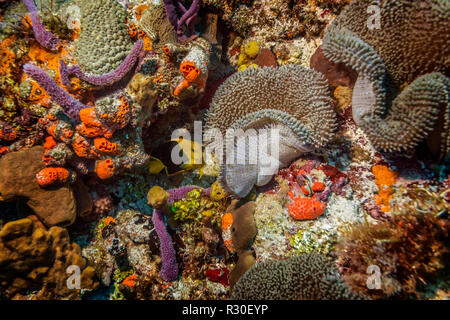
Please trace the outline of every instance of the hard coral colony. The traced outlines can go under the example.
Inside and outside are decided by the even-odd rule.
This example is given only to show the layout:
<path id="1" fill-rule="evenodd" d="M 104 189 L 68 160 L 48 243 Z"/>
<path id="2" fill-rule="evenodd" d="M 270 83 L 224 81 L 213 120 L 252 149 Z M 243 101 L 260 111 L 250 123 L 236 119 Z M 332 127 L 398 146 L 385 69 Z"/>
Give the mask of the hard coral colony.
<path id="1" fill-rule="evenodd" d="M 238 300 L 446 299 L 450 297 L 449 257 L 450 157 L 450 2 L 446 0 L 355 0 L 267 1 L 166 0 L 160 1 L 78 0 L 0 1 L 0 300 L 64 299 L 159 300 L 191 299 Z M 70 289 L 72 268 L 80 271 L 76 289 Z M 379 280 L 374 282 L 370 270 L 378 270 Z"/>

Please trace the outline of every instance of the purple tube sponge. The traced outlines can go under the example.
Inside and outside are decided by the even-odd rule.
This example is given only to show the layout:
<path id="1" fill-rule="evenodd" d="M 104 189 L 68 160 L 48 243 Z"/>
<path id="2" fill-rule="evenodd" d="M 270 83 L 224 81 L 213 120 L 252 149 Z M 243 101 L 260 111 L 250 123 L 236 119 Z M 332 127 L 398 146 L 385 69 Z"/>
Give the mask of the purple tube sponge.
<path id="1" fill-rule="evenodd" d="M 186 9 L 179 0 L 164 0 L 165 10 L 166 8 L 166 14 L 169 20 L 174 27 L 180 41 L 185 41 L 189 39 L 186 35 L 182 29 L 185 24 L 190 33 L 194 33 L 193 22 L 199 11 L 201 2 L 200 0 L 194 0 L 189 8 L 190 9 Z M 181 12 L 181 19 L 178 14 L 177 9 Z"/>
<path id="2" fill-rule="evenodd" d="M 164 219 L 164 213 L 155 209 L 154 208 L 152 220 L 160 241 L 161 260 L 162 262 L 160 274 L 161 278 L 165 281 L 173 281 L 177 278 L 178 272 L 178 264 L 176 260 L 176 253 L 170 235 L 167 230 Z M 169 194 L 168 204 L 172 204 L 176 201 L 185 197 L 188 193 L 194 189 L 198 189 L 201 187 L 193 186 L 184 186 L 179 188 L 167 190 Z M 210 189 L 203 189 L 202 193 L 206 195 L 210 195 Z"/>
<path id="3" fill-rule="evenodd" d="M 135 65 L 139 57 L 143 47 L 143 41 L 139 39 L 134 45 L 132 49 L 128 55 L 120 65 L 113 71 L 109 73 L 103 75 L 97 76 L 89 76 L 83 73 L 80 67 L 77 65 L 69 67 L 61 60 L 60 65 L 61 82 L 67 87 L 71 87 L 71 85 L 69 77 L 73 75 L 77 77 L 82 80 L 94 85 L 101 86 L 111 85 L 116 82 L 123 78 Z"/>
<path id="4" fill-rule="evenodd" d="M 56 50 L 59 43 L 59 38 L 44 27 L 41 22 L 38 15 L 38 9 L 33 0 L 22 0 L 28 10 L 30 14 L 30 18 L 32 25 L 33 31 L 36 39 L 41 45 L 47 49 L 52 51 Z"/>
<path id="5" fill-rule="evenodd" d="M 156 231 L 160 241 L 160 245 L 161 257 L 162 262 L 160 274 L 161 278 L 165 281 L 173 281 L 177 278 L 178 272 L 178 264 L 176 260 L 176 253 L 170 235 L 167 230 L 165 225 L 163 213 L 155 209 L 153 212 L 152 220 Z"/>
<path id="6" fill-rule="evenodd" d="M 23 68 L 25 72 L 29 75 L 43 87 L 47 93 L 53 100 L 57 104 L 61 106 L 66 114 L 72 119 L 77 122 L 79 121 L 79 111 L 89 106 L 83 104 L 74 98 L 69 94 L 61 87 L 44 71 L 38 67 L 31 64 L 25 64 Z"/>

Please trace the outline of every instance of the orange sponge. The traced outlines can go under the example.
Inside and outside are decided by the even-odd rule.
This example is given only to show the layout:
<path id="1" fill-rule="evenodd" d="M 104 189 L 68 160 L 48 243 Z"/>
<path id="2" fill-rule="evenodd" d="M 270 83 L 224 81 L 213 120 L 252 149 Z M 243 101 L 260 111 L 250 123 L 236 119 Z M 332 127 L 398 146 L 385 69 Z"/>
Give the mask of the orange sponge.
<path id="1" fill-rule="evenodd" d="M 35 176 L 39 185 L 43 187 L 52 185 L 53 184 L 58 182 L 63 183 L 68 181 L 70 174 L 68 170 L 64 168 L 56 167 L 48 167 L 43 169 Z"/>
<path id="2" fill-rule="evenodd" d="M 115 143 L 113 143 L 104 138 L 98 138 L 94 139 L 94 145 L 95 147 L 100 153 L 109 155 L 113 155 L 117 154 L 117 144 Z"/>
<path id="3" fill-rule="evenodd" d="M 105 160 L 97 161 L 95 171 L 100 179 L 107 179 L 113 176 L 115 170 L 115 166 L 112 160 L 111 159 L 107 159 Z"/>
<path id="4" fill-rule="evenodd" d="M 290 205 L 288 204 L 289 213 L 294 219 L 301 220 L 315 219 L 325 213 L 326 205 L 315 199 L 315 197 L 311 198 L 304 198 L 299 196 L 294 199 L 294 202 Z"/>

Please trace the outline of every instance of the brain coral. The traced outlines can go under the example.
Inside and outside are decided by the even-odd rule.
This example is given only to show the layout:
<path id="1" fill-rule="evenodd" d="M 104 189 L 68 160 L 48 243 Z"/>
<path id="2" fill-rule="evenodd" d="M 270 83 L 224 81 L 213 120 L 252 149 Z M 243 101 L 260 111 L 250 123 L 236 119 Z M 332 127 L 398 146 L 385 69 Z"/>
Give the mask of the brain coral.
<path id="1" fill-rule="evenodd" d="M 371 0 L 356 0 L 351 3 L 331 24 L 324 38 L 322 48 L 324 55 L 334 63 L 342 63 L 359 73 L 355 85 L 353 99 L 353 115 L 355 122 L 365 130 L 375 147 L 387 151 L 398 151 L 412 148 L 429 135 L 436 137 L 440 143 L 433 151 L 444 156 L 450 150 L 449 139 L 450 124 L 449 87 L 448 73 L 450 65 L 450 32 L 450 2 L 445 0 L 401 1 L 387 0 L 380 6 L 379 1 Z M 369 24 L 376 22 L 368 9 L 371 5 L 380 8 L 380 28 L 372 29 Z M 400 90 L 408 85 L 406 90 Z"/>
<path id="2" fill-rule="evenodd" d="M 100 75 L 114 71 L 120 65 L 132 48 L 132 43 L 125 24 L 127 13 L 126 9 L 117 1 L 111 0 L 96 0 L 92 1 L 77 1 L 82 13 L 81 26 L 81 32 L 76 47 L 76 52 L 77 60 L 83 72 L 93 75 Z"/>
<path id="3" fill-rule="evenodd" d="M 354 294 L 342 283 L 333 267 L 333 262 L 320 255 L 314 254 L 303 254 L 303 255 L 292 257 L 284 261 L 271 260 L 255 265 L 246 272 L 239 280 L 233 288 L 231 298 L 241 300 L 332 300 L 355 299 L 362 297 Z"/>
<path id="4" fill-rule="evenodd" d="M 327 83 L 320 73 L 310 70 L 298 65 L 286 65 L 277 69 L 265 67 L 261 68 L 248 68 L 229 77 L 218 89 L 212 101 L 207 118 L 206 128 L 210 130 L 208 135 L 214 130 L 219 130 L 222 135 L 227 137 L 226 144 L 233 143 L 225 134 L 228 129 L 242 129 L 246 134 L 248 129 L 278 129 L 280 138 L 277 142 L 271 135 L 267 142 L 271 149 L 275 144 L 279 146 L 278 162 L 282 166 L 288 165 L 290 161 L 301 153 L 306 152 L 325 145 L 332 137 L 335 126 L 335 114 L 333 110 Z M 254 185 L 263 185 L 270 181 L 272 174 L 262 170 L 262 166 L 232 164 L 226 163 L 219 171 L 221 182 L 229 193 L 242 197 L 246 196 Z M 206 142 L 213 137 L 205 136 Z M 258 162 L 265 156 L 261 153 Z M 212 148 L 218 147 L 213 141 Z M 220 159 L 216 149 L 216 156 Z"/>

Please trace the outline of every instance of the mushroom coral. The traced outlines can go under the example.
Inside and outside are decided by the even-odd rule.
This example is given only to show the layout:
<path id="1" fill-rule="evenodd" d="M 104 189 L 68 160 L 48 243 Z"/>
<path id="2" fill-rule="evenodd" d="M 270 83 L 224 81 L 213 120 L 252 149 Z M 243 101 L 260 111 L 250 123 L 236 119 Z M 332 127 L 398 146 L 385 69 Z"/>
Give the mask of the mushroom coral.
<path id="1" fill-rule="evenodd" d="M 353 94 L 353 119 L 366 133 L 374 146 L 383 151 L 402 151 L 414 148 L 427 137 L 431 151 L 442 159 L 449 155 L 450 147 L 450 106 L 448 73 L 450 65 L 450 35 L 448 31 L 450 22 L 450 2 L 445 0 L 401 1 L 388 0 L 382 2 L 371 0 L 356 0 L 346 7 L 342 13 L 333 21 L 326 33 L 321 48 L 328 64 L 343 64 L 358 73 Z M 373 6 L 380 8 L 380 28 L 376 24 L 376 17 L 367 9 Z M 321 65 L 320 70 L 326 69 Z M 372 22 L 376 30 L 371 27 Z"/>
<path id="2" fill-rule="evenodd" d="M 332 139 L 335 126 L 335 114 L 326 81 L 321 74 L 313 70 L 307 69 L 299 65 L 286 65 L 279 68 L 248 68 L 229 77 L 218 89 L 212 101 L 207 117 L 205 141 L 210 141 L 209 148 L 214 149 L 220 165 L 219 178 L 226 191 L 235 196 L 244 197 L 249 193 L 254 185 L 263 185 L 267 184 L 278 167 L 288 165 L 293 159 L 301 154 L 323 146 Z M 250 145 L 246 146 L 245 154 L 238 154 L 238 164 L 234 161 L 225 163 L 222 151 L 216 140 L 211 141 L 217 132 L 226 138 L 226 146 L 236 146 L 235 138 L 243 138 L 256 139 L 270 147 L 270 154 L 258 150 L 258 158 L 255 164 L 240 164 L 249 159 Z M 231 129 L 235 131 L 231 138 L 226 132 Z M 277 164 L 276 169 L 272 165 L 267 166 L 267 159 L 271 160 L 271 164 Z M 273 150 L 278 146 L 278 154 Z M 227 157 L 231 154 L 227 151 Z"/>

